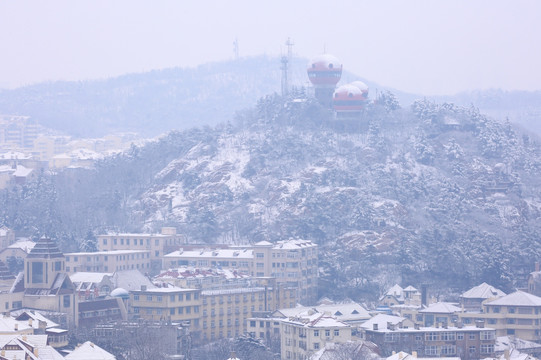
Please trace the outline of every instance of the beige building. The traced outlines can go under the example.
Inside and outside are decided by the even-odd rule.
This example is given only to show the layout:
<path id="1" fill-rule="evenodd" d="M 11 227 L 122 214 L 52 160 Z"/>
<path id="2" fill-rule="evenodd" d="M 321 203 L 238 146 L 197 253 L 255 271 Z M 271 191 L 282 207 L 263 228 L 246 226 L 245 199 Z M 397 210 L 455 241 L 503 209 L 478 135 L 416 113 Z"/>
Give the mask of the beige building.
<path id="1" fill-rule="evenodd" d="M 1 227 L 0 228 L 0 249 L 4 249 L 8 247 L 15 242 L 15 232 L 12 230 L 4 226 L 3 226 Z"/>
<path id="2" fill-rule="evenodd" d="M 67 273 L 72 274 L 79 272 L 93 272 L 104 273 L 125 270 L 139 270 L 144 273 L 150 272 L 151 266 L 150 251 L 146 250 L 114 250 L 112 251 L 84 252 L 70 253 L 65 253 L 66 269 Z"/>
<path id="3" fill-rule="evenodd" d="M 352 327 L 331 317 L 326 316 L 320 313 L 314 313 L 313 315 L 284 319 L 280 323 L 281 328 L 280 332 L 281 346 L 281 359 L 307 360 L 314 353 L 325 347 L 329 343 L 345 343 L 352 340 Z"/>
<path id="4" fill-rule="evenodd" d="M 163 227 L 160 234 L 144 234 L 122 233 L 115 233 L 100 235 L 97 236 L 98 242 L 97 246 L 99 251 L 130 250 L 142 250 L 149 251 L 151 264 L 151 272 L 156 273 L 162 269 L 162 259 L 164 255 L 178 249 L 181 245 L 185 243 L 185 238 L 177 233 L 175 228 L 171 227 Z"/>
<path id="5" fill-rule="evenodd" d="M 271 312 L 284 305 L 288 306 L 295 303 L 295 289 L 287 288 L 275 284 L 276 279 L 267 278 L 263 279 L 254 279 L 254 286 L 224 289 L 185 289 L 163 284 L 164 287 L 146 288 L 130 291 L 131 316 L 151 321 L 162 320 L 177 322 L 190 321 L 190 331 L 195 342 L 214 340 L 220 338 L 237 336 L 246 332 L 247 319 L 251 317 L 257 312 Z"/>
<path id="6" fill-rule="evenodd" d="M 274 244 L 264 241 L 245 247 L 210 248 L 186 251 L 182 249 L 165 255 L 164 260 L 166 267 L 174 268 L 180 266 L 217 267 L 235 269 L 255 277 L 271 277 L 276 278 L 278 283 L 290 287 L 296 288 L 298 292 L 298 297 L 301 302 L 308 305 L 314 303 L 317 297 L 318 247 L 313 242 L 306 240 L 285 240 Z"/>
<path id="7" fill-rule="evenodd" d="M 25 259 L 24 274 L 24 286 L 23 307 L 65 314 L 67 326 L 78 326 L 78 303 L 75 288 L 66 272 L 65 258 L 53 240 L 43 237 L 38 240 L 33 248 Z"/>
<path id="8" fill-rule="evenodd" d="M 521 339 L 531 341 L 541 341 L 541 298 L 525 292 L 518 291 L 508 295 L 492 300 L 487 301 L 483 303 L 483 312 L 465 312 L 459 314 L 461 321 L 465 324 L 471 324 L 477 321 L 482 321 L 489 327 L 496 329 L 497 336 L 514 336 Z"/>

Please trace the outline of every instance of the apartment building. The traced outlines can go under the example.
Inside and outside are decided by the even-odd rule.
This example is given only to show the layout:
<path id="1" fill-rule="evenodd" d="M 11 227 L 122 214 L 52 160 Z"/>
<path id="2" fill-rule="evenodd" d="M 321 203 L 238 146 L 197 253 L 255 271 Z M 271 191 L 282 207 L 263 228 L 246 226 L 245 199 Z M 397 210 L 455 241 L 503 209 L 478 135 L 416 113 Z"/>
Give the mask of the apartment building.
<path id="1" fill-rule="evenodd" d="M 345 343 L 352 340 L 352 327 L 331 317 L 320 313 L 314 312 L 313 314 L 301 317 L 295 317 L 284 319 L 280 322 L 280 327 L 281 359 L 305 360 L 309 358 L 312 353 L 316 352 L 325 347 L 326 343 Z"/>
<path id="2" fill-rule="evenodd" d="M 164 260 L 166 267 L 174 268 L 180 266 L 217 267 L 235 269 L 255 277 L 271 277 L 276 278 L 278 283 L 297 289 L 300 301 L 305 304 L 313 304 L 317 297 L 318 247 L 313 242 L 306 240 L 287 240 L 274 243 L 262 241 L 250 246 L 242 247 L 212 248 L 185 251 L 182 249 L 165 255 Z"/>
<path id="3" fill-rule="evenodd" d="M 91 272 L 104 273 L 125 270 L 139 270 L 144 273 L 151 271 L 151 266 L 150 251 L 146 250 L 115 250 L 111 251 L 86 252 L 68 253 L 65 254 L 66 272 L 72 274 L 79 272 Z"/>
<path id="4" fill-rule="evenodd" d="M 34 140 L 37 138 L 39 125 L 37 121 L 27 116 L 7 115 L 0 115 L 0 148 L 11 150 L 15 148 L 32 148 Z"/>
<path id="5" fill-rule="evenodd" d="M 99 251 L 130 250 L 142 250 L 149 251 L 150 256 L 151 272 L 156 273 L 162 269 L 162 259 L 165 254 L 178 250 L 181 245 L 185 243 L 185 238 L 177 233 L 175 228 L 171 227 L 163 227 L 160 234 L 114 233 L 99 235 L 97 236 L 98 242 L 97 247 Z"/>
<path id="6" fill-rule="evenodd" d="M 473 323 L 476 321 L 483 321 L 489 326 L 496 329 L 497 336 L 505 336 L 510 335 L 524 340 L 533 341 L 537 341 L 541 340 L 541 298 L 531 294 L 521 291 L 517 291 L 502 297 L 483 302 L 483 312 L 464 312 L 459 314 L 460 320 L 465 324 Z"/>
<path id="7" fill-rule="evenodd" d="M 272 342 L 276 338 L 280 337 L 280 322 L 285 319 L 302 317 L 317 313 L 327 316 L 331 316 L 337 320 L 355 327 L 371 318 L 370 313 L 361 305 L 351 301 L 346 302 L 322 304 L 309 307 L 298 306 L 286 308 L 281 308 L 271 313 L 256 313 L 255 316 L 247 320 L 247 332 L 253 336 Z"/>
<path id="8" fill-rule="evenodd" d="M 495 299 L 506 295 L 503 291 L 492 286 L 486 283 L 482 283 L 461 294 L 460 299 L 460 304 L 463 309 L 467 311 L 481 311 L 483 307 L 482 304 L 486 301 Z"/>
<path id="9" fill-rule="evenodd" d="M 152 321 L 163 320 L 179 322 L 190 321 L 190 330 L 195 341 L 206 341 L 235 336 L 245 333 L 247 319 L 257 312 L 271 312 L 284 305 L 295 305 L 296 290 L 276 284 L 276 279 L 266 278 L 255 281 L 252 285 L 238 288 L 234 287 L 223 289 L 218 288 L 201 290 L 197 289 L 184 289 L 164 284 L 163 287 L 147 288 L 130 291 L 131 313 L 133 317 Z"/>
<path id="10" fill-rule="evenodd" d="M 407 326 L 405 322 L 394 323 L 390 322 L 382 323 L 373 319 L 361 326 L 363 339 L 370 341 L 378 345 L 382 356 L 389 356 L 398 351 L 415 352 L 421 357 L 459 357 L 464 360 L 474 360 L 494 356 L 496 336 L 496 329 L 486 328 L 480 324 L 476 326 L 459 326 L 455 327 L 441 326 L 422 327 L 416 324 L 412 327 Z"/>

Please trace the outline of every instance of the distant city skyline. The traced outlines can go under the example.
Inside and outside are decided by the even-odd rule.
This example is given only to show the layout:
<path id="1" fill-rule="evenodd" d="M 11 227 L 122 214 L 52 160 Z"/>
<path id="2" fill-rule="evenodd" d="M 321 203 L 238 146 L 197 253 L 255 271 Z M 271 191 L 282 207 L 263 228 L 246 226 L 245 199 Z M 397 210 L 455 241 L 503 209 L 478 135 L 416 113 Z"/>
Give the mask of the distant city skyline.
<path id="1" fill-rule="evenodd" d="M 480 89 L 499 88 L 506 90 L 541 90 L 541 44 L 537 38 L 541 31 L 541 2 L 532 0 L 511 1 L 420 1 L 340 1 L 331 3 L 320 1 L 295 1 L 253 2 L 248 0 L 185 2 L 166 0 L 157 2 L 139 1 L 80 1 L 56 0 L 44 2 L 32 1 L 0 2 L 0 43 L 3 49 L 0 64 L 0 88 L 12 88 L 50 80 L 89 80 L 172 67 L 194 67 L 201 64 L 235 58 L 234 43 L 237 38 L 239 56 L 278 55 L 287 51 L 285 41 L 290 37 L 295 44 L 292 50 L 296 56 L 310 58 L 326 50 L 339 58 L 347 70 L 382 85 L 417 94 L 440 95 Z"/>

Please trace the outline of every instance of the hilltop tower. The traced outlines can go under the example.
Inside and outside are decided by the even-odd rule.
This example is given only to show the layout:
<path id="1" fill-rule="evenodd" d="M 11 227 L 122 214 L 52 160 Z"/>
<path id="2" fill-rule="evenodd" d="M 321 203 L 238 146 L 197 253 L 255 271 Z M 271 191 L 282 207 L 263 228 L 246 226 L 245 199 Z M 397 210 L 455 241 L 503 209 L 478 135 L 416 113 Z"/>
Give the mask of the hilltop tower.
<path id="1" fill-rule="evenodd" d="M 323 105 L 330 108 L 332 104 L 333 95 L 335 88 L 341 77 L 342 73 L 342 65 L 338 59 L 334 56 L 329 54 L 322 54 L 312 59 L 308 64 L 307 71 L 310 82 L 313 84 L 315 92 L 315 96 L 319 101 Z"/>

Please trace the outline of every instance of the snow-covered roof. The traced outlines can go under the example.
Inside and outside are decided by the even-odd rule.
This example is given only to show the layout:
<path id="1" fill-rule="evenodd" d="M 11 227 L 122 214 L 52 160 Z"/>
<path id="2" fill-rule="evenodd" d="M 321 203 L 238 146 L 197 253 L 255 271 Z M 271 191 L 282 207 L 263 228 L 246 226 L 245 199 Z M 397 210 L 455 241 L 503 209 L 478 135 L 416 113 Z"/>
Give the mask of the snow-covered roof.
<path id="1" fill-rule="evenodd" d="M 504 352 L 505 350 L 513 348 L 519 350 L 525 350 L 537 349 L 537 351 L 541 350 L 541 344 L 536 343 L 531 341 L 524 340 L 514 336 L 511 337 L 509 336 L 496 337 L 495 350 L 497 352 Z"/>
<path id="2" fill-rule="evenodd" d="M 314 247 L 318 245 L 309 240 L 291 239 L 290 240 L 286 240 L 278 241 L 276 243 L 273 247 L 273 249 L 279 250 L 280 249 L 299 249 L 303 248 Z"/>
<path id="3" fill-rule="evenodd" d="M 492 305 L 499 306 L 541 306 L 541 298 L 532 294 L 527 293 L 522 291 L 518 291 L 494 300 L 487 302 L 484 304 L 494 306 Z"/>
<path id="4" fill-rule="evenodd" d="M 90 283 L 99 283 L 106 277 L 110 277 L 114 274 L 112 273 L 101 273 L 95 272 L 97 273 L 89 272 L 77 272 L 69 276 L 71 281 L 74 283 L 83 283 L 81 282 Z"/>
<path id="5" fill-rule="evenodd" d="M 259 242 L 258 242 L 253 245 L 255 246 L 270 246 L 274 245 L 270 242 L 264 240 Z"/>
<path id="6" fill-rule="evenodd" d="M 154 279 L 199 279 L 213 277 L 217 277 L 227 279 L 241 279 L 248 278 L 252 277 L 238 270 L 230 269 L 210 269 L 204 268 L 184 267 L 180 267 L 176 269 L 171 269 L 164 271 L 155 277 Z"/>
<path id="7" fill-rule="evenodd" d="M 354 85 L 350 84 L 346 84 L 337 88 L 334 93 L 336 94 L 339 93 L 345 93 L 353 95 L 362 95 L 362 93 L 361 89 Z"/>
<path id="8" fill-rule="evenodd" d="M 312 58 L 308 64 L 308 68 L 311 68 L 313 64 L 321 64 L 327 68 L 329 64 L 333 64 L 335 68 L 336 67 L 341 67 L 341 64 L 337 57 L 334 56 L 330 54 L 322 54 L 316 56 Z"/>
<path id="9" fill-rule="evenodd" d="M 194 289 L 182 288 L 174 286 L 169 286 L 165 287 L 155 287 L 150 289 L 144 290 L 145 292 L 152 293 L 162 293 L 191 292 L 197 289 Z M 134 290 L 130 290 L 133 291 L 144 291 L 140 289 L 136 289 Z"/>
<path id="10" fill-rule="evenodd" d="M 78 347 L 65 357 L 66 360 L 115 360 L 116 357 L 98 346 L 89 341 L 87 341 Z"/>
<path id="11" fill-rule="evenodd" d="M 17 165 L 16 169 L 13 174 L 13 176 L 20 177 L 27 177 L 33 170 L 34 169 L 27 168 L 21 165 Z"/>
<path id="12" fill-rule="evenodd" d="M 182 251 L 184 250 L 175 251 L 164 256 L 166 258 L 228 258 L 249 259 L 253 259 L 253 250 L 247 249 L 217 249 L 213 250 L 209 249 L 203 249 L 201 250 L 196 250 Z"/>
<path id="13" fill-rule="evenodd" d="M 350 323 L 360 322 L 370 318 L 371 316 L 367 310 L 360 304 L 353 302 L 344 302 L 346 303 L 324 304 L 313 306 L 299 306 L 292 308 L 287 308 L 278 310 L 277 313 L 281 314 L 286 317 L 301 317 L 311 315 L 315 313 L 323 314 L 334 317 L 338 320 Z"/>
<path id="14" fill-rule="evenodd" d="M 374 328 L 374 324 L 376 324 L 378 330 L 383 330 L 387 329 L 387 324 L 397 325 L 404 321 L 407 318 L 392 315 L 384 314 L 378 314 L 365 322 L 361 324 L 361 328 L 371 330 Z"/>
<path id="15" fill-rule="evenodd" d="M 122 271 L 116 271 L 112 277 L 112 281 L 115 287 L 120 287 L 125 289 L 129 291 L 136 290 L 140 290 L 141 286 L 145 286 L 149 289 L 153 289 L 157 287 L 145 276 L 138 270 L 124 270 Z"/>
<path id="16" fill-rule="evenodd" d="M 147 253 L 150 251 L 148 250 L 110 250 L 112 251 L 107 251 L 87 252 L 83 252 L 65 253 L 64 256 L 83 256 L 102 255 L 111 255 L 109 256 L 116 255 L 134 254 L 139 253 Z"/>
<path id="17" fill-rule="evenodd" d="M 21 249 L 26 252 L 29 253 L 34 247 L 36 243 L 34 241 L 28 240 L 20 240 L 8 246 L 9 249 Z M 1 229 L 0 231 L 0 235 L 4 235 L 5 234 L 1 234 Z"/>
<path id="18" fill-rule="evenodd" d="M 419 311 L 421 313 L 432 313 L 447 314 L 451 314 L 462 311 L 460 310 L 462 309 L 450 303 L 443 302 L 439 302 L 430 305 L 426 308 Z"/>
<path id="19" fill-rule="evenodd" d="M 298 325 L 309 328 L 326 328 L 347 327 L 351 327 L 351 326 L 332 317 L 326 316 L 319 313 L 315 313 L 307 316 L 297 317 L 292 317 L 287 319 L 283 319 L 282 321 Z"/>
<path id="20" fill-rule="evenodd" d="M 264 287 L 250 287 L 248 288 L 227 289 L 209 290 L 204 290 L 200 293 L 203 295 L 209 296 L 210 295 L 231 295 L 235 294 L 250 293 L 266 291 Z"/>
<path id="21" fill-rule="evenodd" d="M 476 286 L 465 292 L 461 296 L 462 298 L 479 299 L 487 299 L 497 297 L 505 296 L 506 294 L 502 291 L 484 282 L 477 286 Z"/>
<path id="22" fill-rule="evenodd" d="M 13 335 L 0 335 L 0 347 L 4 347 L 7 345 L 13 345 L 12 349 L 3 351 L 3 357 L 7 359 L 29 359 L 52 360 L 65 360 L 53 347 L 47 345 L 47 335 L 27 335 L 15 334 Z M 35 348 L 39 357 L 35 356 L 32 348 Z"/>
<path id="23" fill-rule="evenodd" d="M 31 155 L 28 155 L 20 152 L 12 151 L 8 151 L 8 152 L 0 154 L 0 159 L 3 160 L 13 160 L 11 159 L 24 160 L 31 159 Z"/>
<path id="24" fill-rule="evenodd" d="M 410 292 L 416 292 L 419 290 L 414 287 L 410 285 L 402 290 L 405 290 L 403 291 Z"/>
<path id="25" fill-rule="evenodd" d="M 389 360 L 417 360 L 417 356 L 412 355 L 408 353 L 401 351 L 400 351 L 384 359 Z M 441 357 L 422 357 L 423 360 L 441 360 Z M 460 360 L 460 357 L 445 357 L 446 360 Z"/>
<path id="26" fill-rule="evenodd" d="M 362 92 L 368 91 L 369 89 L 367 85 L 363 82 L 358 80 L 356 81 L 351 82 L 351 85 L 358 87 Z"/>
<path id="27" fill-rule="evenodd" d="M 21 319 L 30 318 L 34 321 L 32 321 L 32 326 L 35 330 L 39 328 L 39 322 L 41 321 L 46 323 L 46 328 L 48 329 L 58 327 L 59 325 L 43 315 L 41 312 L 32 310 L 27 310 L 22 313 L 16 317 L 20 321 L 25 321 Z"/>

